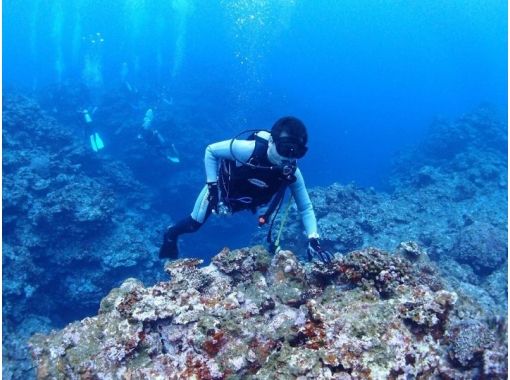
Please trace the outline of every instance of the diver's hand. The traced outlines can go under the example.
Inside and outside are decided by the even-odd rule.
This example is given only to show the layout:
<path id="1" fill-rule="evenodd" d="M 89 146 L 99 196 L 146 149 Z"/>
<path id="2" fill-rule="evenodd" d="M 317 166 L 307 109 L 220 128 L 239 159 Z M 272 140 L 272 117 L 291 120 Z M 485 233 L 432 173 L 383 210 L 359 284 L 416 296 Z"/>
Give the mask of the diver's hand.
<path id="1" fill-rule="evenodd" d="M 321 248 L 319 240 L 316 238 L 310 238 L 308 244 L 307 252 L 308 256 L 308 260 L 310 260 L 310 262 L 313 258 L 317 258 L 320 260 L 324 263 L 330 263 L 333 257 L 333 256 L 330 252 L 326 251 Z"/>
<path id="2" fill-rule="evenodd" d="M 219 199 L 219 195 L 218 186 L 217 182 L 208 182 L 207 184 L 208 190 L 208 194 L 207 199 L 211 208 L 212 212 L 216 214 L 217 212 L 218 205 Z"/>

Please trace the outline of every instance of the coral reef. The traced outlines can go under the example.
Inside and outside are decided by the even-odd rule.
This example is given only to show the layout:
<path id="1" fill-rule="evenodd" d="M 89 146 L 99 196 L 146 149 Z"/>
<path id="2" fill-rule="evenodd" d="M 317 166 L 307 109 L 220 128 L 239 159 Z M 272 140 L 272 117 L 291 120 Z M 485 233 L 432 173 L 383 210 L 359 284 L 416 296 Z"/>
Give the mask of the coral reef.
<path id="1" fill-rule="evenodd" d="M 488 223 L 479 222 L 475 222 L 460 230 L 452 250 L 452 258 L 461 263 L 465 263 L 469 265 L 479 274 L 489 274 L 503 265 L 505 262 L 507 254 L 507 239 L 501 232 L 501 230 Z"/>
<path id="2" fill-rule="evenodd" d="M 401 154 L 396 160 L 393 174 L 390 179 L 391 193 L 377 192 L 372 189 L 362 189 L 353 184 L 343 185 L 335 184 L 322 188 L 311 189 L 310 194 L 318 220 L 322 246 L 332 251 L 347 252 L 372 245 L 393 252 L 402 241 L 416 242 L 424 252 L 418 252 L 411 246 L 397 248 L 410 260 L 414 254 L 417 260 L 424 255 L 435 261 L 453 286 L 462 293 L 477 294 L 488 300 L 486 304 L 495 306 L 490 312 L 506 316 L 506 270 L 508 246 L 507 241 L 507 157 L 503 148 L 507 145 L 506 125 L 496 119 L 488 108 L 481 108 L 452 122 L 438 121 L 432 125 L 426 138 L 417 146 Z M 306 244 L 297 212 L 291 212 L 283 238 L 283 246 L 292 250 L 304 259 Z M 489 301 L 494 296 L 499 302 Z M 261 233 L 255 237 L 260 241 Z"/>
<path id="3" fill-rule="evenodd" d="M 89 151 L 81 114 L 76 111 L 86 103 L 79 89 L 63 88 L 43 109 L 30 97 L 4 94 L 3 127 L 3 378 L 33 378 L 25 341 L 35 332 L 45 332 L 96 312 L 101 298 L 128 277 L 137 277 L 113 291 L 100 303 L 100 316 L 73 325 L 79 334 L 85 333 L 79 326 L 99 323 L 97 335 L 86 338 L 98 346 L 111 348 L 101 365 L 116 357 L 128 366 L 124 377 L 151 377 L 153 369 L 144 371 L 130 360 L 159 357 L 173 372 L 186 376 L 230 376 L 234 374 L 271 378 L 274 372 L 284 377 L 350 378 L 369 373 L 394 378 L 441 373 L 447 379 L 473 376 L 504 377 L 507 352 L 499 346 L 506 337 L 507 274 L 506 205 L 506 126 L 492 118 L 488 109 L 481 109 L 454 122 L 436 121 L 422 145 L 398 157 L 389 193 L 340 184 L 310 190 L 324 248 L 347 255 L 337 257 L 335 268 L 302 264 L 305 242 L 297 212 L 291 212 L 282 241 L 287 250 L 272 258 L 260 247 L 233 251 L 224 248 L 208 267 L 200 268 L 200 260 L 183 259 L 165 266 L 172 282 L 149 286 L 163 278 L 156 255 L 164 224 L 190 210 L 182 195 L 196 192 L 202 182 L 202 167 L 173 167 L 136 139 L 140 119 L 154 100 L 154 96 L 115 93 L 105 97 L 94 116 L 112 145 L 98 155 Z M 160 105 L 155 125 L 191 161 L 200 162 L 203 145 L 219 137 L 200 133 L 191 125 L 213 125 L 211 120 L 200 120 L 183 103 Z M 184 241 L 183 252 L 193 250 L 205 260 L 221 248 L 197 236 L 196 243 Z M 212 220 L 207 225 L 240 235 L 238 219 Z M 413 353 L 405 359 L 386 358 L 404 349 Z M 79 352 L 71 361 L 73 366 L 90 352 Z M 433 359 L 428 373 L 423 364 L 424 354 Z M 364 340 L 363 323 L 370 328 L 371 339 Z M 347 344 L 331 342 L 335 333 Z M 167 355 L 179 355 L 179 364 L 168 359 Z M 198 348 L 190 350 L 187 341 L 194 341 Z M 62 356 L 52 353 L 51 365 Z M 76 349 L 70 344 L 57 352 Z M 264 241 L 260 231 L 253 241 Z M 83 368 L 82 377 L 94 372 Z M 344 316 L 334 310 L 347 310 Z M 396 347 L 401 337 L 403 348 Z"/>
<path id="4" fill-rule="evenodd" d="M 463 306 L 455 293 L 442 289 L 434 290 L 420 282 L 420 269 L 405 258 L 372 248 L 337 257 L 329 267 L 317 263 L 303 266 L 290 251 L 281 251 L 272 257 L 261 246 L 230 251 L 226 249 L 216 255 L 209 266 L 200 267 L 202 260 L 184 259 L 169 263 L 165 268 L 171 279 L 146 288 L 137 280 L 129 279 L 103 299 L 98 315 L 69 325 L 63 330 L 32 337 L 31 346 L 39 379 L 64 378 L 131 378 L 135 379 L 178 378 L 219 379 L 225 378 L 288 379 L 308 378 L 321 379 L 462 378 L 484 377 L 498 379 L 506 378 L 506 330 L 497 336 L 480 322 L 469 318 L 460 319 L 456 316 Z"/>
<path id="5" fill-rule="evenodd" d="M 476 366 L 476 361 L 480 362 L 483 358 L 483 354 L 485 349 L 493 345 L 496 339 L 493 331 L 489 330 L 487 326 L 480 321 L 471 319 L 466 319 L 453 324 L 450 328 L 449 334 L 449 350 L 450 356 L 464 367 L 472 366 Z"/>
<path id="6" fill-rule="evenodd" d="M 29 337 L 28 331 L 42 331 L 94 312 L 102 296 L 130 274 L 154 282 L 161 276 L 151 268 L 157 261 L 153 253 L 159 240 L 158 227 L 146 222 L 154 219 L 128 212 L 125 206 L 142 209 L 149 203 L 149 191 L 134 179 L 129 169 L 119 162 L 111 162 L 105 157 L 90 155 L 81 142 L 82 132 L 56 122 L 31 98 L 9 94 L 3 98 L 3 243 L 3 333 L 4 377 L 10 379 L 12 373 L 19 373 L 22 368 L 29 368 L 22 342 Z M 35 320 L 40 327 L 28 329 L 21 327 Z M 28 372 L 23 376 L 14 374 L 13 378 L 30 378 Z"/>
<path id="7" fill-rule="evenodd" d="M 71 321 L 95 313 L 102 297 L 127 277 L 134 276 L 151 285 L 163 277 L 157 254 L 164 226 L 189 210 L 193 203 L 192 194 L 202 185 L 202 167 L 184 169 L 155 154 L 151 148 L 136 139 L 145 112 L 155 99 L 146 93 L 128 94 L 120 92 L 106 96 L 97 105 L 84 88 L 66 84 L 55 88 L 48 88 L 43 95 L 42 106 L 33 98 L 7 90 L 3 95 L 3 258 L 3 377 L 7 379 L 33 379 L 30 361 L 26 354 L 26 341 L 31 333 L 61 327 Z M 155 124 L 170 139 L 180 138 L 175 143 L 188 160 L 200 161 L 208 136 L 195 131 L 189 124 L 193 119 L 188 111 L 190 104 L 185 107 L 175 104 L 167 107 L 159 106 Z M 99 106 L 93 116 L 94 123 L 106 142 L 106 149 L 98 153 L 90 149 L 86 126 L 80 110 L 92 104 Z M 201 250 L 216 252 L 209 244 L 201 243 Z M 182 201 L 184 193 L 189 199 L 189 205 Z M 26 323 L 39 328 L 25 329 Z M 200 125 L 209 124 L 202 119 Z M 152 167 L 147 171 L 147 161 Z"/>

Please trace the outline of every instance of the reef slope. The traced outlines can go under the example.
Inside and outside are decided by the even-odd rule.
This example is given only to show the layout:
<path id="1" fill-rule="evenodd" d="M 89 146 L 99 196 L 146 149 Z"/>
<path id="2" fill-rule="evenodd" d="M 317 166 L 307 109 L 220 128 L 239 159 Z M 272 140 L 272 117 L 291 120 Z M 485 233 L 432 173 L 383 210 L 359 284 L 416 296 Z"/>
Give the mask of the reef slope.
<path id="1" fill-rule="evenodd" d="M 384 379 L 429 378 L 457 379 L 480 378 L 504 379 L 507 375 L 506 330 L 493 321 L 483 319 L 474 299 L 469 301 L 451 291 L 439 276 L 434 264 L 412 244 L 406 243 L 395 254 L 368 248 L 337 257 L 330 266 L 300 263 L 291 251 L 281 251 L 273 257 L 260 246 L 231 251 L 226 248 L 216 256 L 208 266 L 200 267 L 201 260 L 183 259 L 168 263 L 165 268 L 171 279 L 146 288 L 137 280 L 129 279 L 103 299 L 97 316 L 73 323 L 48 335 L 36 335 L 31 340 L 31 349 L 39 379 L 67 378 L 72 379 L 173 379 L 184 378 L 207 379 L 240 378 L 267 379 Z"/>

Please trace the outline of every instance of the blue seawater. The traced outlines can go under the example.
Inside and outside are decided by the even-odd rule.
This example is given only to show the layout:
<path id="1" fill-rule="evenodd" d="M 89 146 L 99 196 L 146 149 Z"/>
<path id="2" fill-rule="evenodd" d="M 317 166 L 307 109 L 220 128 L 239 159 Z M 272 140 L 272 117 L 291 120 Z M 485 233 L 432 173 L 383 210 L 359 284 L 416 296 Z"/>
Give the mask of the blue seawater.
<path id="1" fill-rule="evenodd" d="M 309 153 L 300 163 L 308 188 L 351 183 L 383 193 L 414 193 L 417 187 L 435 184 L 427 194 L 442 194 L 436 198 L 416 197 L 422 208 L 443 208 L 468 199 L 472 203 L 458 203 L 447 230 L 420 232 L 420 226 L 409 225 L 409 233 L 433 252 L 436 260 L 452 257 L 464 265 L 472 260 L 465 253 L 491 241 L 498 256 L 458 276 L 490 276 L 498 265 L 506 265 L 506 172 L 508 4 L 503 0 L 400 1 L 394 0 L 217 0 L 111 0 L 7 0 L 2 3 L 3 17 L 3 373 L 5 378 L 29 378 L 34 376 L 26 349 L 27 337 L 96 313 L 101 298 L 127 277 L 138 277 L 148 285 L 165 278 L 157 252 L 165 226 L 189 214 L 204 181 L 203 152 L 208 143 L 230 138 L 247 129 L 270 129 L 276 119 L 286 114 L 300 117 L 309 129 Z M 182 239 L 182 255 L 208 259 L 225 246 L 238 247 L 260 242 L 254 215 L 247 213 L 222 219 L 213 218 L 198 232 Z M 453 244 L 434 243 L 432 238 L 451 234 Z M 90 138 L 97 133 L 105 146 L 93 148 Z M 141 126 L 152 109 L 150 133 Z M 489 280 L 501 284 L 507 279 L 504 273 Z M 471 238 L 457 239 L 461 226 Z M 393 242 L 381 232 L 380 243 Z M 464 218 L 465 225 L 457 225 L 456 218 Z M 356 248 L 359 239 L 344 247 Z"/>
<path id="2" fill-rule="evenodd" d="M 403 145 L 414 142 L 435 116 L 456 117 L 483 102 L 497 105 L 504 116 L 507 102 L 507 5 L 505 1 L 441 1 L 412 2 L 390 1 L 254 1 L 113 1 L 106 3 L 98 1 L 10 1 L 4 2 L 4 87 L 19 86 L 36 91 L 49 84 L 80 82 L 96 91 L 117 86 L 124 76 L 134 86 L 164 86 L 170 92 L 183 87 L 195 92 L 195 113 L 209 112 L 219 123 L 211 137 L 220 140 L 245 127 L 269 128 L 277 116 L 294 113 L 306 121 L 310 128 L 312 150 L 303 164 L 310 184 L 353 180 L 360 184 L 381 186 L 388 169 L 388 157 Z M 324 154 L 337 165 L 325 164 Z M 222 90 L 235 97 L 227 101 Z M 221 118 L 232 120 L 228 127 Z M 210 103 L 213 111 L 202 107 Z"/>

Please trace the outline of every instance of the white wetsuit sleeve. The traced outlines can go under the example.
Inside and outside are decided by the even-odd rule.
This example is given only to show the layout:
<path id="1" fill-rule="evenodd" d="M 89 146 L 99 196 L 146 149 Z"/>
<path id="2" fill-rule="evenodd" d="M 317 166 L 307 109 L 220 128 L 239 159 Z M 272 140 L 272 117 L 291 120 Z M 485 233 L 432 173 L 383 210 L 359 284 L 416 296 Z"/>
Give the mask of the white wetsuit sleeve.
<path id="1" fill-rule="evenodd" d="M 297 168 L 295 173 L 296 181 L 290 185 L 291 192 L 296 202 L 297 206 L 299 212 L 308 238 L 318 237 L 317 221 L 309 195 L 305 185 L 304 179 L 301 173 L 299 168 Z"/>
<path id="2" fill-rule="evenodd" d="M 248 161 L 253 152 L 255 145 L 255 140 L 235 140 L 231 147 L 232 140 L 226 140 L 220 142 L 214 143 L 207 146 L 204 159 L 206 176 L 207 183 L 213 182 L 217 182 L 218 178 L 218 172 L 220 161 L 223 159 L 227 159 L 236 160 L 244 162 Z"/>

